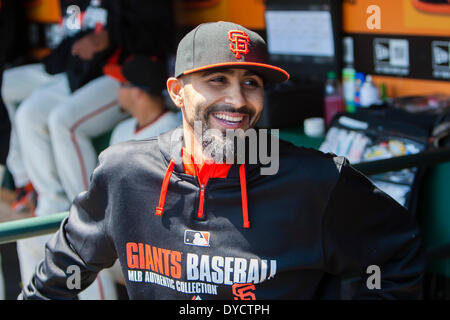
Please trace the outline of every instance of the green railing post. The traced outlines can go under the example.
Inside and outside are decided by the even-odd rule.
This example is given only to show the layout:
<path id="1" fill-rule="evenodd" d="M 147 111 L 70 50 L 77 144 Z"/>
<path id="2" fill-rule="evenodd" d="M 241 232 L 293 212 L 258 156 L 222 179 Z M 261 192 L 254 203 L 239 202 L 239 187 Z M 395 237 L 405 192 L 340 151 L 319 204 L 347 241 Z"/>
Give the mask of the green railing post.
<path id="1" fill-rule="evenodd" d="M 55 232 L 59 227 L 63 219 L 67 217 L 70 212 L 64 212 L 46 216 L 29 218 L 0 223 L 0 244 L 11 242 L 21 239 L 39 236 Z"/>

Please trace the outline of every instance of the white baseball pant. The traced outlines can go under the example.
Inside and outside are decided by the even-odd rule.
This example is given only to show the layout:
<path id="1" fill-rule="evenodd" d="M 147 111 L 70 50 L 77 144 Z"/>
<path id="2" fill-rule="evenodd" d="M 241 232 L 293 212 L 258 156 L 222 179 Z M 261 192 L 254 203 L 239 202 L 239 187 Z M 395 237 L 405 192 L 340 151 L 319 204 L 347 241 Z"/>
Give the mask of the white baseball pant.
<path id="1" fill-rule="evenodd" d="M 90 82 L 71 95 L 66 77 L 37 89 L 19 106 L 15 119 L 25 167 L 39 195 L 39 199 L 36 211 L 37 216 L 50 214 L 67 210 L 75 196 L 87 189 L 90 175 L 97 164 L 97 155 L 92 144 L 92 138 L 112 130 L 117 123 L 129 115 L 120 111 L 117 101 L 118 82 L 106 76 L 102 76 Z"/>
<path id="2" fill-rule="evenodd" d="M 17 138 L 16 127 L 14 119 L 17 106 L 25 99 L 30 96 L 34 90 L 52 81 L 57 81 L 62 75 L 53 76 L 45 72 L 43 64 L 37 63 L 13 68 L 5 70 L 3 74 L 2 97 L 7 108 L 11 124 L 11 133 L 9 150 L 7 160 L 7 166 L 13 177 L 16 187 L 24 187 L 29 181 L 22 158 L 19 145 Z"/>

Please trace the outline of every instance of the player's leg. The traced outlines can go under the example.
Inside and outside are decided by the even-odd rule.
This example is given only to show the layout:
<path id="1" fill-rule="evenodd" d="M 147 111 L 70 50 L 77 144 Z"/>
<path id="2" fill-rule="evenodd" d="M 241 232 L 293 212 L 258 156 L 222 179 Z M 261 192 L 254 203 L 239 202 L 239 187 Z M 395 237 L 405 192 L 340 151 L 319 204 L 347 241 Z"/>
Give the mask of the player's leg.
<path id="1" fill-rule="evenodd" d="M 39 195 L 38 204 L 35 212 L 38 217 L 62 211 L 67 210 L 70 204 L 62 188 L 58 178 L 53 158 L 51 144 L 47 125 L 49 112 L 67 98 L 70 92 L 66 75 L 57 75 L 53 81 L 37 89 L 19 105 L 15 118 L 22 157 L 28 174 Z M 44 243 L 50 238 L 49 234 L 41 237 L 30 238 L 17 241 L 17 249 L 23 283 L 28 283 L 38 263 L 44 256 Z"/>
<path id="2" fill-rule="evenodd" d="M 97 163 L 97 154 L 92 143 L 92 139 L 113 129 L 115 125 L 129 115 L 119 110 L 117 99 L 118 82 L 105 75 L 92 81 L 74 93 L 70 99 L 65 101 L 64 107 L 53 110 L 49 119 L 49 125 L 56 162 L 61 181 L 68 196 L 71 200 L 82 191 L 88 189 L 89 178 Z"/>
<path id="3" fill-rule="evenodd" d="M 36 267 L 40 261 L 44 258 L 45 252 L 45 244 L 51 237 L 51 235 L 44 235 L 42 236 L 36 237 L 19 240 L 17 242 L 17 251 L 19 262 L 22 284 L 25 285 L 29 283 L 35 271 Z"/>
<path id="4" fill-rule="evenodd" d="M 18 188 L 23 187 L 29 182 L 29 178 L 26 172 L 22 159 L 20 152 L 19 143 L 17 139 L 16 127 L 14 119 L 16 110 L 16 107 L 10 104 L 5 104 L 7 107 L 8 113 L 11 123 L 11 130 L 9 150 L 6 162 L 7 166 L 13 177 L 15 186 Z"/>
<path id="5" fill-rule="evenodd" d="M 88 189 L 89 178 L 97 163 L 97 154 L 92 144 L 93 138 L 109 131 L 120 121 L 128 115 L 119 110 L 117 99 L 118 82 L 108 77 L 100 77 L 90 82 L 75 92 L 69 99 L 64 102 L 63 106 L 53 110 L 49 118 L 49 126 L 54 154 L 60 178 L 67 195 L 71 200 L 82 191 Z M 117 299 L 117 296 L 114 279 L 110 276 L 108 270 L 103 270 L 92 285 L 79 294 L 79 299 L 86 300 L 101 299 L 112 300 Z"/>
<path id="6" fill-rule="evenodd" d="M 43 64 L 31 64 L 9 69 L 3 72 L 2 96 L 7 109 L 11 124 L 11 132 L 8 156 L 7 159 L 7 166 L 13 177 L 15 186 L 18 193 L 17 198 L 13 203 L 11 208 L 15 211 L 20 211 L 33 196 L 33 190 L 30 184 L 30 180 L 26 172 L 20 151 L 16 130 L 16 125 L 14 120 L 17 106 L 25 99 L 36 89 L 50 82 L 54 77 L 45 72 Z"/>
<path id="7" fill-rule="evenodd" d="M 5 70 L 3 74 L 2 95 L 3 100 L 7 104 L 17 105 L 26 98 L 36 89 L 43 85 L 52 81 L 53 76 L 47 73 L 46 72 L 43 64 L 37 63 L 39 64 L 31 64 L 12 68 Z"/>
<path id="8" fill-rule="evenodd" d="M 80 300 L 117 300 L 118 296 L 116 288 L 114 279 L 110 274 L 108 270 L 102 270 L 98 275 L 95 281 L 87 288 L 77 295 Z"/>
<path id="9" fill-rule="evenodd" d="M 48 117 L 52 109 L 56 108 L 65 100 L 69 97 L 70 92 L 66 75 L 57 75 L 53 81 L 46 85 L 35 90 L 30 97 L 24 100 L 19 107 L 15 118 L 22 156 L 26 170 L 39 196 L 36 212 L 37 216 L 50 214 L 66 210 L 70 207 L 70 202 L 67 198 L 59 180 L 54 159 L 48 127 Z"/>

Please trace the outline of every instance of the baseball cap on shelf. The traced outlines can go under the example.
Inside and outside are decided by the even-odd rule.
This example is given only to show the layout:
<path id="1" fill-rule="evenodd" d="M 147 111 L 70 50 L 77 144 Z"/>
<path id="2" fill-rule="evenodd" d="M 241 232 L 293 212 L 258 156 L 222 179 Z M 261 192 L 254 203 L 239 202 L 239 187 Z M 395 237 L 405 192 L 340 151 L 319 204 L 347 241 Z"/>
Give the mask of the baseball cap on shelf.
<path id="1" fill-rule="evenodd" d="M 165 87 L 167 78 L 167 73 L 165 64 L 156 58 L 142 55 L 134 55 L 124 62 L 123 68 L 120 64 L 109 64 L 104 66 L 104 73 L 122 83 L 130 82 L 134 86 L 138 87 L 150 94 L 161 95 L 161 94 Z"/>
<path id="2" fill-rule="evenodd" d="M 175 77 L 205 70 L 224 68 L 242 68 L 250 70 L 263 77 L 266 83 L 278 83 L 283 82 L 289 79 L 289 75 L 284 69 L 268 64 L 268 55 L 266 42 L 259 34 L 235 23 L 221 21 L 201 24 L 191 31 L 180 41 L 177 51 L 175 67 Z"/>

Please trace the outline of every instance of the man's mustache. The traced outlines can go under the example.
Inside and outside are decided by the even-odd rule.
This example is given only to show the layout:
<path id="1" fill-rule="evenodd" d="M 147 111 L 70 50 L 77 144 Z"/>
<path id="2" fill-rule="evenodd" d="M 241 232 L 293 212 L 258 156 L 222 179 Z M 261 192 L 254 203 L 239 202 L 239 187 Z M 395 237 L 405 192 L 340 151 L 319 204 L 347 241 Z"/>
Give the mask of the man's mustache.
<path id="1" fill-rule="evenodd" d="M 245 114 L 249 116 L 249 119 L 252 119 L 255 113 L 255 111 L 247 106 L 243 106 L 237 109 L 227 104 L 215 104 L 208 108 L 208 109 L 205 113 L 205 120 L 207 120 L 212 113 L 219 112 L 225 112 L 234 113 Z"/>

